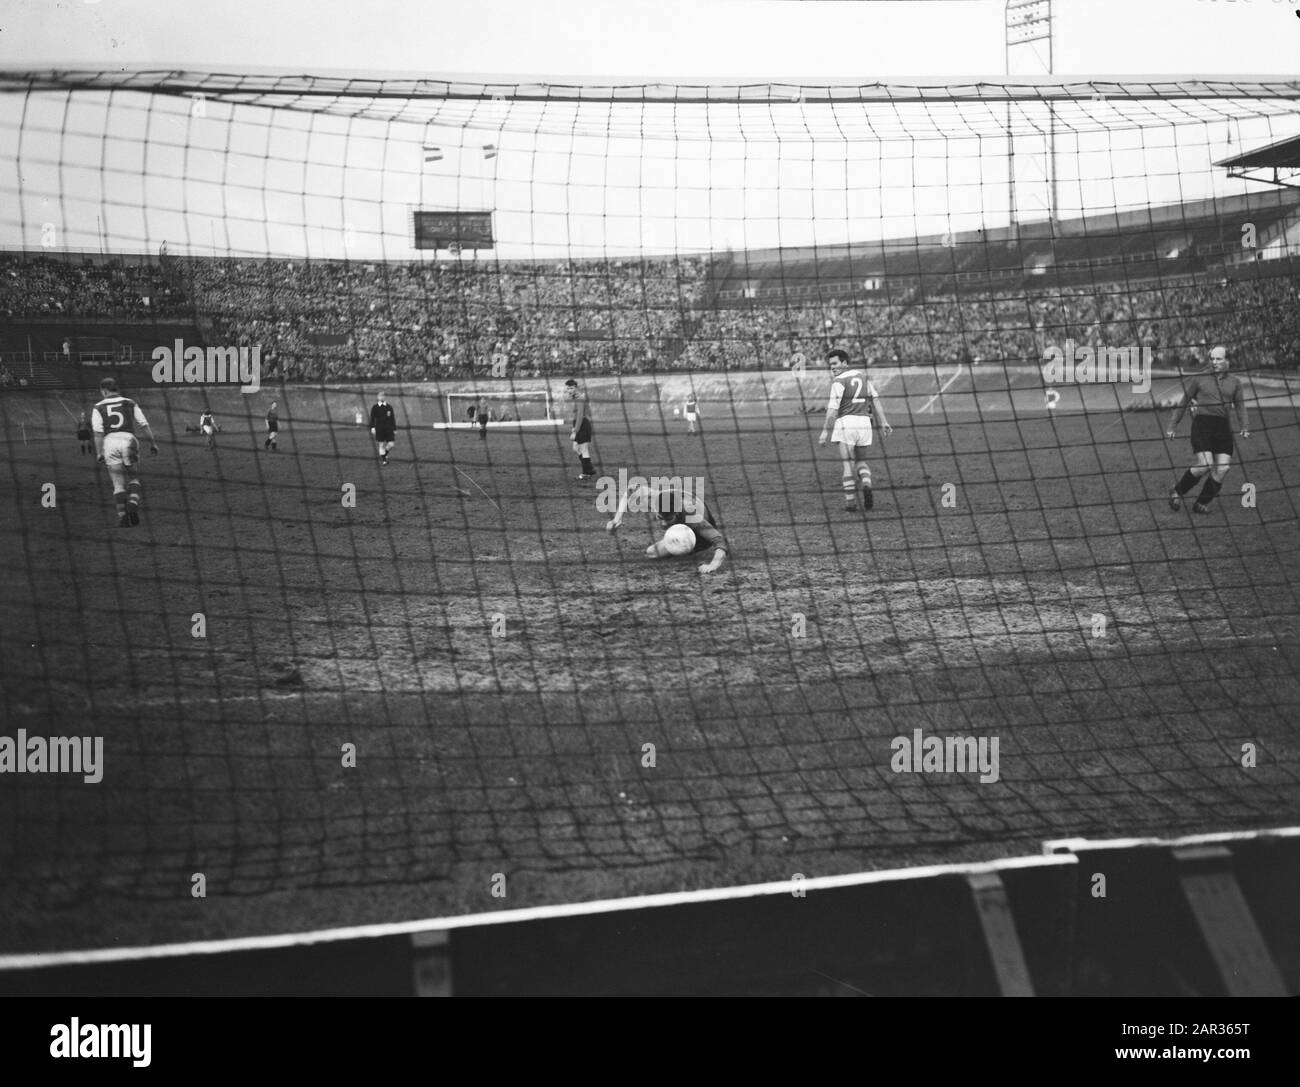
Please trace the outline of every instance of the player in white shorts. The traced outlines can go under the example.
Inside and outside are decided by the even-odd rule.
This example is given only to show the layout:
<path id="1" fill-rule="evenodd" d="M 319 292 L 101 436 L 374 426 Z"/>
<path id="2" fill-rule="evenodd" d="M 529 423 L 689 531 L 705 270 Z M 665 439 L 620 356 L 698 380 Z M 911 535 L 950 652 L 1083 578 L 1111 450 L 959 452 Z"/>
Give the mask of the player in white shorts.
<path id="1" fill-rule="evenodd" d="M 200 415 L 199 426 L 199 430 L 206 440 L 206 448 L 210 450 L 215 449 L 215 436 L 217 429 L 214 417 L 210 410 L 206 410 Z"/>
<path id="2" fill-rule="evenodd" d="M 698 404 L 695 392 L 690 392 L 684 406 L 684 413 L 685 419 L 688 425 L 688 433 L 693 435 L 698 433 L 697 425 L 699 417 Z"/>
<path id="3" fill-rule="evenodd" d="M 135 402 L 119 394 L 115 378 L 106 378 L 99 384 L 102 397 L 92 411 L 92 425 L 98 462 L 107 466 L 113 486 L 115 503 L 119 517 L 118 527 L 131 527 L 139 524 L 138 509 L 142 499 L 142 491 L 138 472 L 140 449 L 136 431 L 142 432 L 149 440 L 152 454 L 157 455 L 159 451 L 155 437 L 143 413 Z"/>
<path id="4" fill-rule="evenodd" d="M 843 469 L 842 484 L 846 510 L 855 510 L 857 493 L 861 490 L 863 510 L 871 510 L 874 504 L 870 469 L 865 456 L 873 438 L 873 418 L 878 420 L 882 435 L 891 434 L 893 428 L 888 422 L 880 405 L 878 392 L 867 378 L 865 367 L 851 367 L 847 351 L 833 348 L 826 356 L 832 373 L 832 388 L 819 444 L 825 446 L 830 439 L 839 444 Z"/>

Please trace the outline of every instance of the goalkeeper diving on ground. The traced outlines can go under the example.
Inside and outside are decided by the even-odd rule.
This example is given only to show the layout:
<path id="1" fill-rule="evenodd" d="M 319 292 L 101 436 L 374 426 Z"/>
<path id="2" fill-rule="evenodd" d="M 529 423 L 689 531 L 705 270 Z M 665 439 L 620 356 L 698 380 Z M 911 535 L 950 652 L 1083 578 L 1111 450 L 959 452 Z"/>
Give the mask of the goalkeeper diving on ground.
<path id="1" fill-rule="evenodd" d="M 605 528 L 611 533 L 619 528 L 629 507 L 633 506 L 653 513 L 665 531 L 664 537 L 649 545 L 644 552 L 647 558 L 663 558 L 678 554 L 701 554 L 707 551 L 713 551 L 710 561 L 698 567 L 700 573 L 707 574 L 717 571 L 727 559 L 729 546 L 718 525 L 718 518 L 695 488 L 686 488 L 676 477 L 662 477 L 673 480 L 667 485 L 656 486 L 642 480 L 634 481 L 621 495 L 617 510 Z M 693 543 L 673 530 L 678 526 L 686 526 L 693 534 Z"/>

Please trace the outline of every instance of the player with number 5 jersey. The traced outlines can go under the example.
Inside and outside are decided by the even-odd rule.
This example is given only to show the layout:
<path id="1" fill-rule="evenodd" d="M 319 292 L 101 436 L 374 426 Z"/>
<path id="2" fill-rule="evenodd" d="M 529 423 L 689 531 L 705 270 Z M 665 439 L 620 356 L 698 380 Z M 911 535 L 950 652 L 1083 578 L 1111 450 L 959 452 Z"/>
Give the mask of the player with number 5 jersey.
<path id="1" fill-rule="evenodd" d="M 149 439 L 152 455 L 159 452 L 156 440 L 144 414 L 133 400 L 120 395 L 115 378 L 106 378 L 100 384 L 101 399 L 92 410 L 92 426 L 98 462 L 106 465 L 113 485 L 115 503 L 121 528 L 132 527 L 139 524 L 138 510 L 142 500 L 142 491 L 139 475 L 140 448 L 136 430 L 142 433 Z"/>
<path id="2" fill-rule="evenodd" d="M 878 400 L 879 394 L 868 378 L 865 367 L 851 367 L 848 353 L 841 349 L 832 349 L 826 356 L 831 368 L 832 388 L 819 444 L 825 446 L 830 439 L 839 444 L 843 471 L 842 482 L 846 511 L 857 510 L 857 492 L 861 492 L 863 510 L 871 510 L 874 504 L 870 466 L 866 463 L 866 454 L 873 437 L 873 422 L 878 423 L 882 434 L 887 435 L 893 431 Z"/>

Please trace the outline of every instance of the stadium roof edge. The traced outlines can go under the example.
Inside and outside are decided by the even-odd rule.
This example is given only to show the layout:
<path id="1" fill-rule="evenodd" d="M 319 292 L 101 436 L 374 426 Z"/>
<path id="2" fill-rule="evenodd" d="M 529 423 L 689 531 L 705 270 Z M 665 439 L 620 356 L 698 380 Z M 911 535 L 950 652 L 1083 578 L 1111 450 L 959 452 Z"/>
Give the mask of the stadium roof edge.
<path id="1" fill-rule="evenodd" d="M 1258 147 L 1254 150 L 1214 162 L 1213 166 L 1232 168 L 1271 168 L 1300 169 L 1300 136 L 1292 136 Z"/>
<path id="2" fill-rule="evenodd" d="M 552 263 L 556 261 L 647 261 L 692 258 L 714 259 L 726 257 L 760 273 L 765 264 L 840 259 L 872 259 L 888 254 L 910 252 L 938 245 L 958 247 L 970 244 L 1005 243 L 1014 239 L 1037 241 L 1113 233 L 1127 229 L 1148 230 L 1197 225 L 1214 217 L 1272 209 L 1294 214 L 1300 207 L 1300 193 L 1270 189 L 1120 210 L 1102 209 L 1056 220 L 1039 219 L 939 234 L 904 235 L 809 246 L 722 248 L 710 250 L 653 251 L 586 258 L 559 257 L 537 258 L 520 257 L 492 261 L 497 265 Z M 84 260 L 95 264 L 118 260 L 154 263 L 158 258 L 157 251 L 141 248 L 104 251 L 98 248 L 72 248 L 52 249 L 0 245 L 0 257 Z M 202 259 L 307 260 L 302 253 L 177 253 L 177 257 Z M 333 257 L 317 258 L 326 263 L 350 260 L 357 264 L 404 263 L 435 263 L 431 258 L 400 256 L 370 256 L 358 258 Z"/>
<path id="3" fill-rule="evenodd" d="M 1273 208 L 1284 211 L 1300 208 L 1300 196 L 1273 190 L 1242 193 L 1124 210 L 1099 210 L 1056 220 L 1041 219 L 941 234 L 902 236 L 811 246 L 769 247 L 729 251 L 731 256 L 757 271 L 767 262 L 787 263 L 807 260 L 872 259 L 888 253 L 911 252 L 934 245 L 1001 244 L 1017 239 L 1040 240 L 1074 238 L 1118 232 L 1127 229 L 1148 230 L 1192 225 L 1217 216 Z"/>
<path id="4" fill-rule="evenodd" d="M 538 76 L 441 73 L 377 73 L 337 69 L 295 73 L 253 66 L 233 73 L 222 64 L 204 68 L 158 65 L 100 69 L 64 67 L 57 64 L 0 67 L 0 92 L 102 87 L 109 89 L 159 90 L 168 93 L 288 94 L 357 97 L 419 97 L 602 100 L 678 103 L 769 101 L 775 97 L 807 102 L 902 101 L 979 101 L 998 100 L 1067 101 L 1111 96 L 1129 99 L 1300 98 L 1300 77 L 1293 75 L 1081 75 L 1047 79 L 1004 75 L 870 79 L 850 75 L 839 79 L 788 77 L 741 78 Z"/>

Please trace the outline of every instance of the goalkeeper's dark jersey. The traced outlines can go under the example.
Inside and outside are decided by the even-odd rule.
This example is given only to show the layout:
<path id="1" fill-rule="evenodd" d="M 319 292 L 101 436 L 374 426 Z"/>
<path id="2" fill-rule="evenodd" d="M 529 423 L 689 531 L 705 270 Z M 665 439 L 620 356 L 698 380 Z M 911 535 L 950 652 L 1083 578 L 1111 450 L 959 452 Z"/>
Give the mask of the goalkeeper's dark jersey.
<path id="1" fill-rule="evenodd" d="M 1186 383 L 1187 400 L 1196 402 L 1198 415 L 1230 419 L 1234 410 L 1240 419 L 1244 416 L 1244 384 L 1236 377 L 1230 374 L 1217 374 L 1210 372 L 1195 375 Z"/>
<path id="2" fill-rule="evenodd" d="M 660 492 L 658 518 L 667 527 L 676 524 L 685 524 L 695 532 L 696 542 L 693 552 L 698 552 L 717 547 L 730 553 L 730 548 L 718 525 L 718 519 L 705 500 L 692 494 L 676 491 Z"/>

